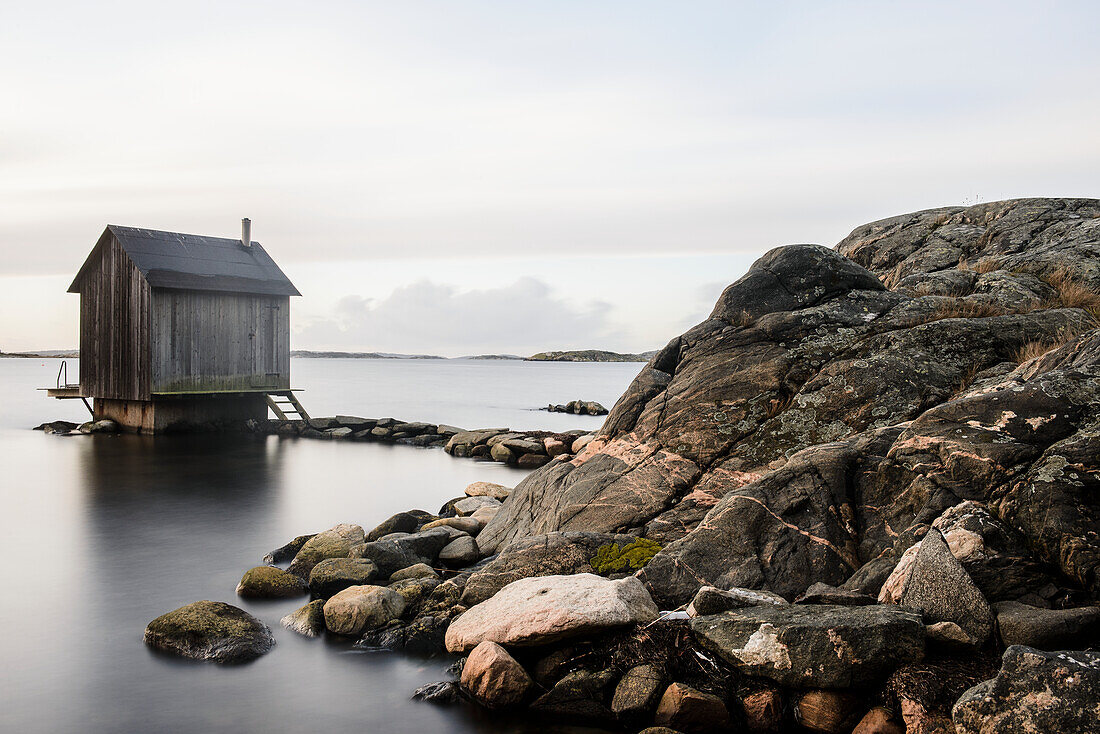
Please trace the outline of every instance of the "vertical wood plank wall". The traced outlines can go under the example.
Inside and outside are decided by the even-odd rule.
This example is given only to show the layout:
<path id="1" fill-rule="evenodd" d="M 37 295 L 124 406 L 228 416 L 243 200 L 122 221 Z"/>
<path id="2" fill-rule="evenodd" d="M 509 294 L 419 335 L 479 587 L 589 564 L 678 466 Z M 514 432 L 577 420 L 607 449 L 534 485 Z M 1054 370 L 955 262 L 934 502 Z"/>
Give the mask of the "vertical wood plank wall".
<path id="1" fill-rule="evenodd" d="M 245 390 L 259 388 L 286 389 L 290 387 L 289 332 L 289 297 L 157 289 L 153 292 L 151 315 L 152 393 L 161 393 Z"/>
<path id="2" fill-rule="evenodd" d="M 81 288 L 80 343 L 80 381 L 82 394 L 105 398 L 145 400 L 150 398 L 150 373 L 149 322 L 151 291 L 146 280 L 134 265 L 114 237 L 109 237 L 102 248 L 98 263 L 85 274 Z"/>

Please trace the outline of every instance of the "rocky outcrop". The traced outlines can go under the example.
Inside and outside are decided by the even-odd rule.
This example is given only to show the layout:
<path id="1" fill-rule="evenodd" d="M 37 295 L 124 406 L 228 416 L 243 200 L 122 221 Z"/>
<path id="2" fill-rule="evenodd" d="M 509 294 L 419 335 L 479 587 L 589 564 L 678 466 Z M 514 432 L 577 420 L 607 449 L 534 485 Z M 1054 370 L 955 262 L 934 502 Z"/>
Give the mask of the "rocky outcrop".
<path id="1" fill-rule="evenodd" d="M 1000 734 L 1031 734 L 1035 732 L 1090 732 L 1100 730 L 1100 708 L 1097 703 L 1097 692 L 1100 688 L 1100 654 L 1088 651 L 1045 652 L 1024 646 L 1012 646 L 1005 652 L 1001 668 L 996 677 L 972 688 L 962 695 L 953 709 L 952 716 L 957 734 L 984 734 L 991 731 Z"/>
<path id="2" fill-rule="evenodd" d="M 451 623 L 446 634 L 446 648 L 453 652 L 463 652 L 486 640 L 509 646 L 525 646 L 542 645 L 569 638 L 656 619 L 659 612 L 642 586 L 633 576 L 614 581 L 591 574 L 578 574 L 567 576 L 551 576 L 523 579 L 513 582 L 489 599 L 471 608 Z"/>
<path id="3" fill-rule="evenodd" d="M 793 600 L 816 582 L 876 595 L 898 560 L 938 519 L 954 554 L 990 601 L 1011 601 L 1054 583 L 1053 595 L 1069 600 L 1073 584 L 1100 593 L 1100 554 L 1097 451 L 1100 359 L 1095 231 L 1100 202 L 1075 200 L 1027 200 L 909 215 L 859 228 L 834 251 L 807 245 L 774 249 L 724 292 L 709 319 L 673 341 L 650 361 L 616 404 L 595 441 L 570 460 L 554 461 L 527 477 L 477 539 L 484 553 L 504 548 L 517 538 L 565 530 L 629 532 L 666 544 L 640 575 L 663 608 L 686 604 L 700 586 L 767 588 Z"/>
<path id="4" fill-rule="evenodd" d="M 797 605 L 779 606 L 767 604 L 692 619 L 692 632 L 703 645 L 748 675 L 764 677 L 786 686 L 806 688 L 844 688 L 867 685 L 888 675 L 900 665 L 922 659 L 924 652 L 924 629 L 919 615 L 895 607 L 881 606 L 846 607 L 819 605 Z"/>
<path id="5" fill-rule="evenodd" d="M 241 609 L 222 602 L 198 601 L 153 619 L 145 629 L 144 642 L 151 647 L 183 657 L 225 663 L 240 663 L 256 658 L 270 650 L 275 641 L 269 628 L 259 620 Z"/>

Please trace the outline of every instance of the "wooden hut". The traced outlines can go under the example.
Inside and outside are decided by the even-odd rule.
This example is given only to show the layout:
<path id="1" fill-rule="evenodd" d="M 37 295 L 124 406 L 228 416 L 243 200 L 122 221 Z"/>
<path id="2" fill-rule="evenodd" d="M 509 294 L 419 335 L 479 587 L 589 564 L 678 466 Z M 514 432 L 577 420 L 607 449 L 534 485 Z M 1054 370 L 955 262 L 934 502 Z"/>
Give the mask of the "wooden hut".
<path id="1" fill-rule="evenodd" d="M 250 238 L 250 223 L 244 219 L 241 240 L 185 234 L 110 225 L 104 231 L 68 290 L 80 294 L 80 370 L 79 397 L 93 397 L 93 417 L 114 419 L 125 429 L 156 433 L 183 424 L 239 421 L 267 416 L 270 395 L 290 396 L 289 297 L 301 294 L 262 247 Z"/>

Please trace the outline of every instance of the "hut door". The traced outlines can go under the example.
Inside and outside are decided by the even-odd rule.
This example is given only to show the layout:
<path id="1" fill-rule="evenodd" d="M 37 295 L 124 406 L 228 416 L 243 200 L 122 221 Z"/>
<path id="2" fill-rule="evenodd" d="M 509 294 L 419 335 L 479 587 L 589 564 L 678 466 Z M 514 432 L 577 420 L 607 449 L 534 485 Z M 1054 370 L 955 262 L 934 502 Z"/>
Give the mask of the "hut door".
<path id="1" fill-rule="evenodd" d="M 278 330 L 278 306 L 263 305 L 259 307 L 257 330 L 253 338 L 253 385 L 257 387 L 277 387 L 279 382 L 278 365 L 278 351 L 279 347 Z"/>

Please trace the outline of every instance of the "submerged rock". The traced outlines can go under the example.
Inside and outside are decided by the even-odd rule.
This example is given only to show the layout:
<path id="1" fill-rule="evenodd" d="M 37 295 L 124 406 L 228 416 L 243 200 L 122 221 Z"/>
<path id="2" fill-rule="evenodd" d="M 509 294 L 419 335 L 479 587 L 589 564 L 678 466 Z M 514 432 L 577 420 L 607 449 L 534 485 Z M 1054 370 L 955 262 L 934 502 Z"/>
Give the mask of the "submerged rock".
<path id="1" fill-rule="evenodd" d="M 784 686 L 807 688 L 844 688 L 868 685 L 884 677 L 900 665 L 921 659 L 924 653 L 924 627 L 918 614 L 891 606 L 846 607 L 823 605 L 760 605 L 692 619 L 691 627 L 694 636 L 700 643 L 746 674 L 768 678 Z"/>
<path id="2" fill-rule="evenodd" d="M 1100 688 L 1100 653 L 1089 651 L 1046 652 L 1023 646 L 1011 646 L 1004 654 L 1001 668 L 996 677 L 979 684 L 962 695 L 953 709 L 952 718 L 958 734 L 1033 734 L 1037 732 L 1100 732 L 1100 709 L 1096 695 Z"/>
<path id="3" fill-rule="evenodd" d="M 189 604 L 159 617 L 150 622 L 145 629 L 144 642 L 151 647 L 185 657 L 222 663 L 237 663 L 251 660 L 269 651 L 275 642 L 269 628 L 259 620 L 241 609 L 225 603 L 204 600 Z"/>
<path id="4" fill-rule="evenodd" d="M 551 689 L 531 704 L 531 710 L 538 713 L 582 723 L 602 724 L 614 721 L 614 716 L 604 703 L 610 688 L 615 683 L 615 673 L 610 670 L 594 672 L 582 669 L 571 672 L 555 683 Z"/>
<path id="5" fill-rule="evenodd" d="M 236 593 L 240 596 L 250 598 L 288 598 L 302 595 L 307 593 L 309 589 L 301 577 L 273 566 L 259 566 L 246 571 L 236 589 Z"/>
<path id="6" fill-rule="evenodd" d="M 453 652 L 465 652 L 486 639 L 508 646 L 538 646 L 581 635 L 594 633 L 631 624 L 650 622 L 657 618 L 658 610 L 641 584 L 633 576 L 614 581 L 591 574 L 579 574 L 570 576 L 551 576 L 523 579 L 511 583 L 491 598 L 472 607 L 451 623 L 446 636 L 447 649 Z"/>

